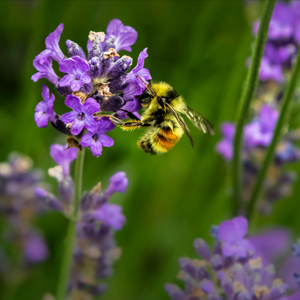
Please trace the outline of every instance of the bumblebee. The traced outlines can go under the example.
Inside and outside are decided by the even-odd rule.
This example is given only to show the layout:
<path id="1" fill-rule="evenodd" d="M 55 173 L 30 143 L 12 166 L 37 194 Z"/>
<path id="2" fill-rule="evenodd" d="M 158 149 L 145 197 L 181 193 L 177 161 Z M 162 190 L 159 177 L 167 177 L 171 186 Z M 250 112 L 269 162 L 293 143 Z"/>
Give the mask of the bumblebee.
<path id="1" fill-rule="evenodd" d="M 150 82 L 148 85 L 145 83 L 146 88 L 142 94 L 137 99 L 145 109 L 144 113 L 139 121 L 136 116 L 129 112 L 124 110 L 131 120 L 124 122 L 112 115 L 110 115 L 110 120 L 115 124 L 120 126 L 125 130 L 133 130 L 142 127 L 150 127 L 137 143 L 139 147 L 147 153 L 153 154 L 164 153 L 172 149 L 185 132 L 188 137 L 193 147 L 194 143 L 187 125 L 180 114 L 184 114 L 188 117 L 195 127 L 202 131 L 211 135 L 214 135 L 214 130 L 212 124 L 205 118 L 186 105 L 182 97 L 168 84 L 163 82 L 155 83 Z"/>

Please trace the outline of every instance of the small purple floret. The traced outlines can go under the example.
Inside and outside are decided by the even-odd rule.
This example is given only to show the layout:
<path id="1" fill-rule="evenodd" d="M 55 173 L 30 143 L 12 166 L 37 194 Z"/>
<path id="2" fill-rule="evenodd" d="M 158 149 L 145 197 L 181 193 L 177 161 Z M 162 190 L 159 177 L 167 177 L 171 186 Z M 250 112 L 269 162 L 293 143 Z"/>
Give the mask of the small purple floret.
<path id="1" fill-rule="evenodd" d="M 89 69 L 89 65 L 87 61 L 82 58 L 78 56 L 74 56 L 70 58 L 62 60 L 60 63 L 59 68 L 60 72 L 69 73 L 66 75 L 60 80 L 59 85 L 62 86 L 66 86 L 70 85 L 72 90 L 74 91 L 78 91 L 83 84 L 86 84 L 91 82 L 91 78 L 86 73 Z"/>
<path id="2" fill-rule="evenodd" d="M 64 25 L 62 22 L 56 29 L 55 31 L 49 34 L 45 41 L 46 47 L 47 49 L 51 51 L 52 58 L 58 62 L 60 62 L 65 57 L 61 50 L 59 46 L 59 42 L 61 34 L 63 30 Z"/>
<path id="3" fill-rule="evenodd" d="M 113 38 L 114 40 L 115 48 L 116 52 L 117 52 L 121 50 L 131 51 L 131 47 L 129 46 L 133 45 L 136 41 L 138 33 L 137 33 L 135 29 L 129 26 L 124 26 L 122 22 L 121 21 L 117 19 L 112 19 L 114 20 L 111 20 L 107 27 L 107 34 L 108 36 Z"/>
<path id="4" fill-rule="evenodd" d="M 135 96 L 141 95 L 142 93 L 145 89 L 145 84 L 146 82 L 147 85 L 147 80 L 151 80 L 152 78 L 150 74 L 148 69 L 144 68 L 144 61 L 148 56 L 147 52 L 147 48 L 145 48 L 140 54 L 138 58 L 138 62 L 136 67 L 131 70 L 126 76 L 125 80 L 128 84 L 129 85 L 125 88 L 124 93 L 123 99 L 126 100 L 133 100 Z M 138 75 L 143 79 L 144 83 L 142 82 L 140 78 L 136 77 Z"/>
<path id="5" fill-rule="evenodd" d="M 122 213 L 122 207 L 118 205 L 106 203 L 93 213 L 93 217 L 97 220 L 101 221 L 106 225 L 110 226 L 116 230 L 121 230 L 126 220 L 125 216 Z"/>
<path id="6" fill-rule="evenodd" d="M 40 237 L 35 235 L 31 235 L 26 239 L 25 243 L 24 252 L 25 256 L 30 262 L 35 263 L 43 261 L 47 258 L 48 254 L 48 250 L 44 240 Z"/>
<path id="7" fill-rule="evenodd" d="M 84 147 L 90 147 L 91 150 L 94 156 L 100 156 L 102 153 L 102 147 L 109 147 L 113 146 L 114 142 L 113 139 L 106 135 L 104 133 L 109 131 L 115 128 L 115 126 L 108 118 L 104 117 L 97 122 L 97 126 L 94 131 L 91 131 L 82 137 L 80 144 Z"/>
<path id="8" fill-rule="evenodd" d="M 77 158 L 78 150 L 78 148 L 74 148 L 66 149 L 66 146 L 61 145 L 57 144 L 55 144 L 51 146 L 50 150 L 50 154 L 54 161 L 62 167 L 63 171 L 63 175 L 69 175 L 70 171 L 70 163 Z"/>
<path id="9" fill-rule="evenodd" d="M 276 109 L 274 109 L 267 105 L 263 105 L 260 110 L 259 117 L 245 127 L 244 132 L 245 130 L 245 141 L 246 147 L 250 147 L 250 148 L 258 146 L 262 146 L 266 147 L 270 144 L 273 137 L 273 132 L 276 125 L 279 113 Z"/>
<path id="10" fill-rule="evenodd" d="M 83 105 L 79 97 L 72 95 L 68 95 L 64 103 L 69 107 L 73 109 L 73 111 L 66 113 L 61 116 L 61 120 L 66 123 L 73 123 L 71 129 L 71 134 L 77 135 L 81 132 L 84 127 L 90 132 L 94 132 L 98 129 L 98 124 L 93 115 L 95 113 L 100 111 L 100 106 L 95 99 L 91 98 L 87 99 Z"/>
<path id="11" fill-rule="evenodd" d="M 54 95 L 52 93 L 50 97 L 50 95 L 49 88 L 45 85 L 43 85 L 42 96 L 44 101 L 39 102 L 36 107 L 35 110 L 35 121 L 38 127 L 47 127 L 48 123 L 48 121 L 52 122 L 55 118 L 55 114 L 53 110 L 53 103 L 55 99 Z"/>
<path id="12" fill-rule="evenodd" d="M 223 123 L 221 127 L 222 135 L 223 133 L 223 138 L 216 146 L 216 151 L 222 155 L 226 161 L 230 161 L 232 160 L 233 152 L 233 140 L 235 131 L 235 127 L 233 124 L 229 123 Z"/>
<path id="13" fill-rule="evenodd" d="M 243 217 L 237 217 L 229 221 L 225 221 L 220 224 L 219 229 L 219 239 L 224 242 L 224 247 L 223 245 L 222 251 L 224 256 L 237 256 L 242 258 L 247 257 L 249 251 L 254 251 L 254 247 L 248 240 L 244 238 L 247 233 L 248 229 L 248 220 Z"/>
<path id="14" fill-rule="evenodd" d="M 35 67 L 38 72 L 33 75 L 32 75 L 31 79 L 35 82 L 42 78 L 45 78 L 55 85 L 59 82 L 59 78 L 54 71 L 52 67 L 52 58 L 51 51 L 49 50 L 45 50 L 40 53 L 40 54 L 36 56 L 33 62 L 33 66 Z"/>
<path id="15" fill-rule="evenodd" d="M 114 193 L 116 192 L 125 193 L 128 185 L 128 180 L 126 177 L 126 173 L 124 172 L 116 172 L 110 179 L 110 183 L 107 189 L 106 190 L 106 195 L 109 197 Z"/>

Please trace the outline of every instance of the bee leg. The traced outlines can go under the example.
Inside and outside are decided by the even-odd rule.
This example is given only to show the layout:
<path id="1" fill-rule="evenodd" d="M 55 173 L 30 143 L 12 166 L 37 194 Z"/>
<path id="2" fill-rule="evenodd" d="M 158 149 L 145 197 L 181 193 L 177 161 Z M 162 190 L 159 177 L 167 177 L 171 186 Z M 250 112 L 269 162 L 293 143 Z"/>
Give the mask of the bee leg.
<path id="1" fill-rule="evenodd" d="M 98 121 L 103 117 L 106 117 L 111 118 L 111 115 L 104 115 L 100 113 L 95 113 L 94 116 L 99 117 L 95 120 Z"/>
<path id="2" fill-rule="evenodd" d="M 126 112 L 127 116 L 132 120 L 140 121 L 141 120 L 132 113 L 132 112 L 122 109 L 119 110 Z"/>

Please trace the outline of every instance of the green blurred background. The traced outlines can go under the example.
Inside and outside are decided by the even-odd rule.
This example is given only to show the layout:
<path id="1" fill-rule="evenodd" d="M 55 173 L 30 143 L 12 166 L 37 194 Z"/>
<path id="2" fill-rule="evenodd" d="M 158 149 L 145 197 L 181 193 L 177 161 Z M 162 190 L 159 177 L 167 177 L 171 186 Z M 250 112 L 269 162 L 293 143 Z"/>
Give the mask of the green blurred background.
<path id="1" fill-rule="evenodd" d="M 212 138 L 191 127 L 191 132 L 195 141 L 195 149 L 191 147 L 187 137 L 183 137 L 176 147 L 168 153 L 160 156 L 150 156 L 138 149 L 136 143 L 143 131 L 127 132 L 117 129 L 108 134 L 116 141 L 112 148 L 104 148 L 102 157 L 96 158 L 87 151 L 84 169 L 84 190 L 91 189 L 99 180 L 106 186 L 111 175 L 118 171 L 125 171 L 129 179 L 129 186 L 126 194 L 113 195 L 111 201 L 123 205 L 128 224 L 116 236 L 118 244 L 123 250 L 120 260 L 116 263 L 114 276 L 109 281 L 109 289 L 100 299 L 169 299 L 164 287 L 165 282 L 176 282 L 176 276 L 179 269 L 177 261 L 180 256 L 194 256 L 193 241 L 196 237 L 202 237 L 210 241 L 209 232 L 211 226 L 231 217 L 230 186 L 231 179 L 226 166 L 221 157 L 215 154 L 215 145 L 220 138 L 219 125 L 226 120 L 235 121 L 239 99 L 246 72 L 245 61 L 249 55 L 252 39 L 251 30 L 243 2 L 238 0 L 174 1 L 0 1 L 0 66 L 1 70 L 0 109 L 0 161 L 5 161 L 9 153 L 14 150 L 32 157 L 36 166 L 45 171 L 54 164 L 49 154 L 49 146 L 54 143 L 64 143 L 64 138 L 50 126 L 44 129 L 37 128 L 33 118 L 35 106 L 41 99 L 42 83 L 47 83 L 56 97 L 55 110 L 59 114 L 67 112 L 62 99 L 45 79 L 35 83 L 29 79 L 36 72 L 31 63 L 35 56 L 45 49 L 44 40 L 61 22 L 65 24 L 60 43 L 62 51 L 67 54 L 65 42 L 69 38 L 85 48 L 89 31 L 105 31 L 110 20 L 116 18 L 138 30 L 138 39 L 129 55 L 133 57 L 135 65 L 139 52 L 147 46 L 149 55 L 145 67 L 149 69 L 154 80 L 165 80 L 183 95 L 189 105 L 212 121 L 218 133 Z M 45 292 L 54 293 L 67 222 L 60 214 L 52 213 L 37 220 L 37 226 L 44 230 L 51 254 L 47 261 L 37 266 L 23 283 L 11 286 L 1 283 L 0 300 L 26 299 L 30 300 L 41 299 Z M 300 185 L 296 183 L 292 197 L 276 204 L 273 216 L 260 220 L 261 226 L 284 225 L 299 233 L 299 208 Z M 299 165 L 292 167 L 299 171 Z"/>

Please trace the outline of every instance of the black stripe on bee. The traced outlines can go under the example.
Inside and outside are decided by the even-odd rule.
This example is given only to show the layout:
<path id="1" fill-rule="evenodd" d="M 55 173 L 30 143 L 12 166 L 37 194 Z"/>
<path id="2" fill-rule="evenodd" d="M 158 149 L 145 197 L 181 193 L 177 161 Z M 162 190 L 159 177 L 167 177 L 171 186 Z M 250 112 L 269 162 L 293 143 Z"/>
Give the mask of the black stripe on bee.
<path id="1" fill-rule="evenodd" d="M 165 98 L 167 99 L 165 100 L 169 103 L 173 100 L 179 97 L 179 94 L 173 89 L 169 91 L 168 91 Z"/>

